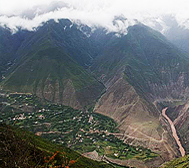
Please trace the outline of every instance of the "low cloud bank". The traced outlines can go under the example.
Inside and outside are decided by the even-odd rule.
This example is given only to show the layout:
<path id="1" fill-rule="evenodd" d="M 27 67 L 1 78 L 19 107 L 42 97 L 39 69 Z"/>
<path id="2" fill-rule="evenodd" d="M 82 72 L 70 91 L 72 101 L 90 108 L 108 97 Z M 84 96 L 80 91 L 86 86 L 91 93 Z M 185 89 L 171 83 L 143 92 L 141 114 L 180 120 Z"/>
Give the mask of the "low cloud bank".
<path id="1" fill-rule="evenodd" d="M 172 26 L 176 23 L 176 25 L 185 28 L 189 29 L 189 23 L 188 19 L 189 13 L 189 2 L 185 0 L 176 1 L 172 0 L 173 1 L 167 0 L 166 2 L 162 0 L 157 1 L 145 0 L 133 0 L 132 2 L 128 0 L 85 0 L 65 0 L 59 1 L 47 0 L 37 1 L 17 0 L 15 3 L 15 0 L 1 0 L 0 5 L 0 25 L 5 27 L 9 27 L 14 33 L 19 28 L 30 30 L 34 30 L 45 22 L 51 19 L 59 20 L 57 19 L 67 18 L 73 21 L 78 21 L 91 27 L 98 26 L 104 27 L 109 31 L 120 32 L 118 33 L 127 34 L 127 27 L 135 24 L 138 22 L 145 24 L 163 33 L 165 33 Z"/>

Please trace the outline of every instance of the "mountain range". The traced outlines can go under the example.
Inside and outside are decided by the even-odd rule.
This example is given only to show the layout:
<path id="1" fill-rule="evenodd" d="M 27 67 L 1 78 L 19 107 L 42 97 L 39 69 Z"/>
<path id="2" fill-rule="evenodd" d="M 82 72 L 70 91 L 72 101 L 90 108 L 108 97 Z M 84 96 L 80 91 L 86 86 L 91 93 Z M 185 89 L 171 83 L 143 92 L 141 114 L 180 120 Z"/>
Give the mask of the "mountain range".
<path id="1" fill-rule="evenodd" d="M 36 95 L 40 98 L 55 103 L 70 106 L 76 109 L 86 109 L 90 107 L 94 107 L 94 112 L 102 114 L 112 118 L 118 123 L 118 128 L 121 132 L 118 137 L 128 144 L 141 145 L 158 153 L 161 157 L 150 163 L 145 164 L 148 168 L 152 165 L 157 166 L 176 157 L 181 156 L 178 147 L 172 135 L 171 128 L 166 119 L 162 116 L 161 111 L 164 107 L 169 107 L 168 114 L 175 124 L 182 143 L 187 153 L 188 149 L 189 138 L 187 132 L 188 128 L 189 67 L 189 59 L 188 54 L 176 46 L 160 33 L 140 23 L 129 27 L 127 35 L 119 35 L 113 32 L 109 32 L 105 29 L 101 27 L 94 30 L 86 25 L 78 25 L 67 19 L 62 19 L 57 22 L 51 20 L 45 23 L 32 32 L 25 30 L 20 30 L 13 35 L 8 28 L 0 28 L 0 71 L 1 79 L 0 86 L 1 90 L 16 93 L 31 93 Z"/>

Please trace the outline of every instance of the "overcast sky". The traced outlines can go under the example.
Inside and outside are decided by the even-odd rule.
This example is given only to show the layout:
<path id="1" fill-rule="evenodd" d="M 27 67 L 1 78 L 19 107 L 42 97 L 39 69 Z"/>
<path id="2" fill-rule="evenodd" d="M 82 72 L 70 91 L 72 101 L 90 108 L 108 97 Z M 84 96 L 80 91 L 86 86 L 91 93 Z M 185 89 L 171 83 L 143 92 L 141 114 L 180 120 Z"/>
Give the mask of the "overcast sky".
<path id="1" fill-rule="evenodd" d="M 52 0 L 0 0 L 0 24 L 8 26 L 12 29 L 16 29 L 16 27 L 21 26 L 22 28 L 31 30 L 35 27 L 39 26 L 41 23 L 46 21 L 50 19 L 55 19 L 68 18 L 74 20 L 78 20 L 91 26 L 101 26 L 105 27 L 111 31 L 122 31 L 126 29 L 129 25 L 135 24 L 135 19 L 149 26 L 157 28 L 160 23 L 161 27 L 159 27 L 163 33 L 169 26 L 165 21 L 166 15 L 170 15 L 175 18 L 179 25 L 189 28 L 188 20 L 189 18 L 189 0 L 58 0 L 60 1 Z M 119 21 L 118 20 L 113 24 L 112 22 L 115 18 L 115 16 L 120 16 L 129 20 Z"/>

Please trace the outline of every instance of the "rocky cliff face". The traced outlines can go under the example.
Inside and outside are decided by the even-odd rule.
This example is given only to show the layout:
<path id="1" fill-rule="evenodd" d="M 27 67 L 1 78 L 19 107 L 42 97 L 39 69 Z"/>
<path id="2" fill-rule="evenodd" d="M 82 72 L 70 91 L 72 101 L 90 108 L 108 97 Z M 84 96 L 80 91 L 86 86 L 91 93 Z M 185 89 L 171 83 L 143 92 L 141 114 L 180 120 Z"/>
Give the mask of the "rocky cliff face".
<path id="1" fill-rule="evenodd" d="M 124 140 L 124 142 L 135 145 L 144 146 L 160 154 L 164 159 L 163 161 L 160 157 L 156 163 L 154 162 L 153 166 L 157 166 L 162 163 L 166 160 L 170 160 L 179 155 L 176 145 L 173 138 L 171 136 L 171 131 L 168 125 L 159 113 L 159 112 L 154 105 L 148 102 L 139 96 L 133 86 L 130 85 L 122 75 L 118 80 L 112 79 L 111 84 L 107 89 L 106 93 L 101 97 L 95 107 L 94 111 L 101 114 L 106 115 L 112 118 L 118 122 L 118 126 L 121 132 L 120 134 L 117 134 L 118 137 Z"/>
<path id="2" fill-rule="evenodd" d="M 126 36 L 118 37 L 113 33 L 108 33 L 102 29 L 97 30 L 93 33 L 89 28 L 89 37 L 68 20 L 62 20 L 58 23 L 51 21 L 46 23 L 35 32 L 22 39 L 21 43 L 12 55 L 15 55 L 14 64 L 11 68 L 4 73 L 5 77 L 0 85 L 2 89 L 14 92 L 28 92 L 33 93 L 40 97 L 55 103 L 61 103 L 78 109 L 94 104 L 98 98 L 100 98 L 96 104 L 94 111 L 108 116 L 116 120 L 121 133 L 116 135 L 127 143 L 145 146 L 159 153 L 165 159 L 159 158 L 156 165 L 173 158 L 179 155 L 176 144 L 171 134 L 171 130 L 167 122 L 161 115 L 161 111 L 157 108 L 156 104 L 169 100 L 171 101 L 178 100 L 186 101 L 189 94 L 189 60 L 187 56 L 165 39 L 163 35 L 141 24 L 130 27 Z M 187 110 L 181 110 L 175 123 L 180 130 L 186 130 L 187 124 Z M 187 135 L 183 141 L 189 141 Z M 106 91 L 101 97 L 101 95 L 106 86 Z"/>
<path id="3" fill-rule="evenodd" d="M 169 100 L 181 100 L 185 101 L 188 97 L 188 84 L 189 61 L 187 57 L 170 43 L 160 34 L 144 26 L 139 25 L 130 28 L 127 36 L 124 37 L 118 40 L 105 49 L 101 55 L 97 57 L 91 69 L 107 87 L 106 93 L 101 97 L 95 107 L 95 111 L 111 117 L 117 121 L 122 134 L 118 136 L 128 143 L 139 145 L 139 144 L 161 153 L 161 156 L 167 160 L 174 158 L 176 156 L 180 156 L 177 146 L 172 136 L 170 126 L 161 115 L 161 111 L 156 107 L 156 102 L 163 102 Z"/>
<path id="4" fill-rule="evenodd" d="M 175 75 L 172 73 L 173 74 L 168 74 L 172 72 L 170 71 L 166 71 L 168 72 L 163 71 L 165 72 L 162 72 L 162 78 L 165 79 L 166 79 L 167 76 L 169 76 L 169 78 L 168 82 L 164 83 L 153 83 L 149 82 L 148 85 L 150 89 L 150 97 L 155 101 L 157 100 L 166 101 L 166 99 L 174 100 L 187 100 L 189 93 L 189 89 L 187 81 L 188 79 L 188 74 L 187 74 L 184 72 L 180 72 L 175 80 L 174 80 L 171 78 Z"/>

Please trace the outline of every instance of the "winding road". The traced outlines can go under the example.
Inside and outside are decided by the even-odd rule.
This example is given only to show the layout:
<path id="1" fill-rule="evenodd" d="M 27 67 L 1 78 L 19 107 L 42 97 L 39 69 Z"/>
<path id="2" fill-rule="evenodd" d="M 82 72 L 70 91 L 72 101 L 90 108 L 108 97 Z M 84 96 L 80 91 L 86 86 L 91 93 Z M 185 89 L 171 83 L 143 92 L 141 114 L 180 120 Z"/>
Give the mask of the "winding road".
<path id="1" fill-rule="evenodd" d="M 176 141 L 177 145 L 179 146 L 179 150 L 182 156 L 185 156 L 185 151 L 181 143 L 177 134 L 176 129 L 173 123 L 170 118 L 166 115 L 166 110 L 169 108 L 167 107 L 162 110 L 162 114 L 166 119 L 169 123 L 171 127 L 172 133 L 173 136 Z"/>

